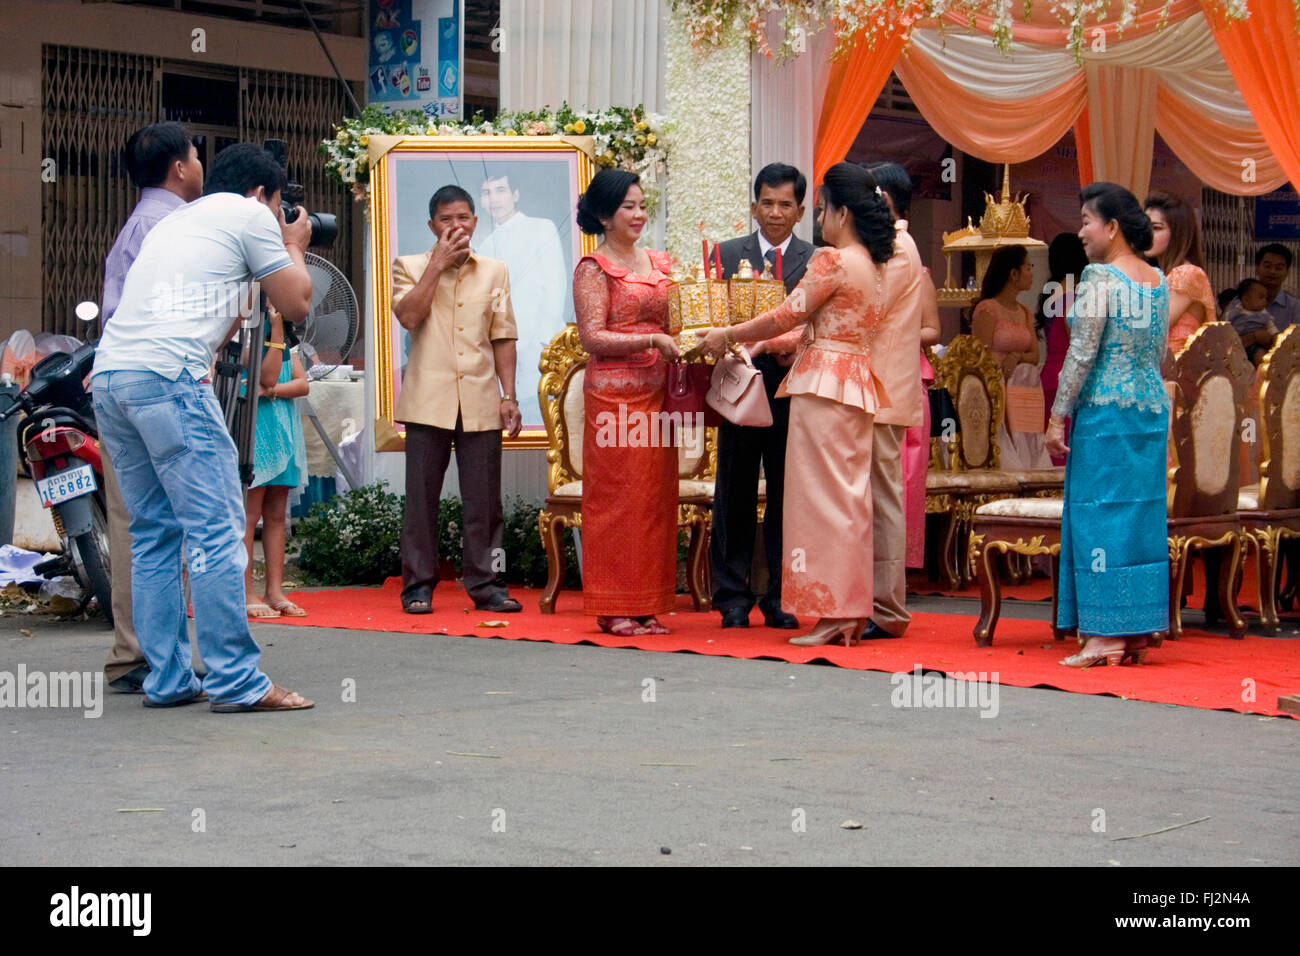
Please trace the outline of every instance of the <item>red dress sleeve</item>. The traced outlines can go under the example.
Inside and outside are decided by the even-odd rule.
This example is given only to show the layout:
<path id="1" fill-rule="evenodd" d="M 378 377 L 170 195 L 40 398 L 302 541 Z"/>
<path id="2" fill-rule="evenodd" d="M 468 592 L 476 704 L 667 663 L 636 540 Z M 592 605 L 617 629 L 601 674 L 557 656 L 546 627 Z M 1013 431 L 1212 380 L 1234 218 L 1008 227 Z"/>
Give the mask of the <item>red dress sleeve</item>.
<path id="1" fill-rule="evenodd" d="M 606 273 L 595 259 L 588 257 L 581 260 L 575 270 L 573 292 L 576 323 L 583 348 L 590 355 L 621 357 L 643 352 L 647 349 L 647 335 L 643 333 L 631 334 L 607 330 L 610 307 L 610 285 Z"/>

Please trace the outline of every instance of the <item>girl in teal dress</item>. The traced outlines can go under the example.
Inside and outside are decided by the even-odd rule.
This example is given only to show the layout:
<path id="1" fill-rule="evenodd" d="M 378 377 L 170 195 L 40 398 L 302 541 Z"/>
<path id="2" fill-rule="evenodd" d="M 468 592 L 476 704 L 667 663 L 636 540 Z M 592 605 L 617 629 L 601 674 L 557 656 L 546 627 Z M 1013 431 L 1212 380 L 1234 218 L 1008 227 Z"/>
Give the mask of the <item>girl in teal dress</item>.
<path id="1" fill-rule="evenodd" d="M 305 482 L 305 448 L 300 417 L 295 399 L 308 395 L 309 386 L 305 372 L 296 354 L 285 349 L 283 320 L 278 312 L 269 307 L 260 377 L 254 448 L 254 479 L 246 498 L 246 544 L 249 559 L 246 574 L 246 599 L 248 616 L 253 619 L 268 619 L 283 616 L 305 617 L 305 611 L 286 597 L 283 591 L 283 578 L 286 532 L 286 516 L 289 494 Z M 252 575 L 254 533 L 260 518 L 265 561 L 265 597 L 257 596 Z"/>
<path id="2" fill-rule="evenodd" d="M 1139 256 L 1152 245 L 1152 225 L 1133 194 L 1112 183 L 1093 183 L 1081 192 L 1083 226 L 1079 233 L 1091 264 L 1084 269 L 1069 316 L 1070 339 L 1045 440 L 1052 455 L 1067 454 L 1058 585 L 1058 626 L 1087 638 L 1082 651 L 1060 662 L 1072 668 L 1144 659 L 1149 637 L 1169 629 L 1169 566 L 1167 540 L 1166 466 L 1169 402 L 1160 371 L 1168 334 L 1169 290 L 1163 274 Z M 1071 416 L 1070 443 L 1065 444 L 1064 419 Z"/>

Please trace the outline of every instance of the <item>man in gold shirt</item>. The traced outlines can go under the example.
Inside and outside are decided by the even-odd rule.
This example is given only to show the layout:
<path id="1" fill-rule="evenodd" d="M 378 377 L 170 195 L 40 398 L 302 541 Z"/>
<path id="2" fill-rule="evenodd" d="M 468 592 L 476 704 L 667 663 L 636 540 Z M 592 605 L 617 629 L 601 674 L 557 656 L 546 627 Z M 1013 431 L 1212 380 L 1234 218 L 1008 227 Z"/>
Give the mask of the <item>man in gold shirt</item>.
<path id="1" fill-rule="evenodd" d="M 393 315 L 412 338 L 395 417 L 406 424 L 406 510 L 401 546 L 403 580 L 402 605 L 406 613 L 430 613 L 432 592 L 438 578 L 437 529 L 439 499 L 451 451 L 455 447 L 464 513 L 462 533 L 464 585 L 479 611 L 518 612 L 522 606 L 508 595 L 504 578 L 503 519 L 500 486 L 503 427 L 513 437 L 520 432 L 521 420 L 515 393 L 516 325 L 510 300 L 508 272 L 504 262 L 476 255 L 468 244 L 477 223 L 472 199 L 466 191 L 450 184 L 435 192 L 429 203 L 429 228 L 438 239 L 429 252 L 396 258 L 393 265 L 392 284 Z"/>

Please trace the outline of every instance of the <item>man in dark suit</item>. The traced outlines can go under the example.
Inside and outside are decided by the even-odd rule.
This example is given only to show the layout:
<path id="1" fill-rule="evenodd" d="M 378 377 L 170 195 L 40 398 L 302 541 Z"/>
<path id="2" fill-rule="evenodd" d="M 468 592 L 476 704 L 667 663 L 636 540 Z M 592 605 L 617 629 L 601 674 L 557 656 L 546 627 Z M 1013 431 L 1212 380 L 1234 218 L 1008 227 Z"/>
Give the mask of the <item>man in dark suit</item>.
<path id="1" fill-rule="evenodd" d="M 789 399 L 774 398 L 793 358 L 792 351 L 768 352 L 764 342 L 750 348 L 754 363 L 763 375 L 774 423 L 764 428 L 744 427 L 725 422 L 719 427 L 717 443 L 717 468 L 710 551 L 713 586 L 713 605 L 722 613 L 724 628 L 747 627 L 750 610 L 758 602 L 768 627 L 791 629 L 800 627 L 796 617 L 781 610 L 782 506 L 785 449 L 789 415 Z M 804 214 L 805 178 L 795 167 L 777 162 L 764 167 L 756 176 L 751 214 L 760 226 L 753 234 L 721 243 L 720 253 L 725 276 L 735 275 L 743 258 L 749 260 L 756 274 L 779 259 L 787 293 L 795 288 L 802 277 L 814 246 L 793 236 L 793 230 Z M 760 464 L 766 479 L 766 508 L 762 530 L 769 582 L 765 593 L 758 599 L 749 585 L 757 522 L 757 499 Z"/>

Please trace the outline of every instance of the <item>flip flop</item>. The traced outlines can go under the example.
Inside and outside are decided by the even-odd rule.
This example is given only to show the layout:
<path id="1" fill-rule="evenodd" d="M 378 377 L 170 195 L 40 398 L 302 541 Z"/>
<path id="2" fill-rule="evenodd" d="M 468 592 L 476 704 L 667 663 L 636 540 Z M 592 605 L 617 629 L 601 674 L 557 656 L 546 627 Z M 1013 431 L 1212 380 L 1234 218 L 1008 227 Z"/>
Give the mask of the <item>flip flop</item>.
<path id="1" fill-rule="evenodd" d="M 271 690 L 258 701 L 252 704 L 213 703 L 210 708 L 213 712 L 227 713 L 267 712 L 312 709 L 315 703 L 285 688 L 273 683 Z M 302 703 L 286 703 L 291 697 L 297 697 Z"/>
<path id="2" fill-rule="evenodd" d="M 279 618 L 281 613 L 264 602 L 250 602 L 246 604 L 246 612 L 250 620 L 265 620 Z"/>
<path id="3" fill-rule="evenodd" d="M 274 609 L 284 616 L 295 617 L 307 617 L 307 612 L 299 606 L 286 598 L 285 600 L 278 602 L 272 604 L 268 602 L 269 607 Z"/>
<path id="4" fill-rule="evenodd" d="M 164 703 L 154 702 L 145 697 L 143 701 L 144 706 L 150 708 L 169 708 L 183 706 L 195 703 L 203 702 L 209 699 L 206 691 L 200 690 L 198 693 L 190 697 Z"/>
<path id="5" fill-rule="evenodd" d="M 426 599 L 415 599 L 403 602 L 403 612 L 410 614 L 432 614 L 432 608 L 431 601 Z"/>

